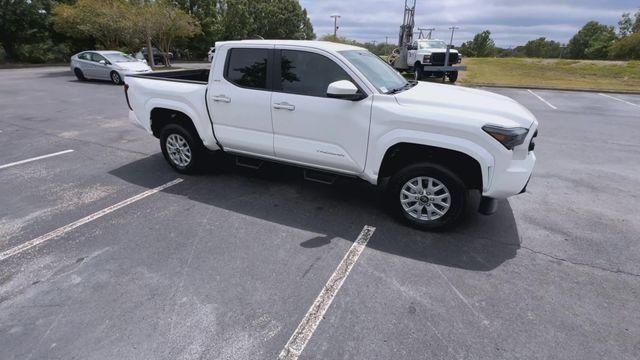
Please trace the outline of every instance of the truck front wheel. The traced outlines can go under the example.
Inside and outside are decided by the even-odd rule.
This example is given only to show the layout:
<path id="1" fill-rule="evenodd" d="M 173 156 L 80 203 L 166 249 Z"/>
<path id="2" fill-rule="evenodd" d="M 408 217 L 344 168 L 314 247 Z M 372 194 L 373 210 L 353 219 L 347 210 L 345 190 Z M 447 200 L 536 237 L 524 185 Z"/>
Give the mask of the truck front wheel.
<path id="1" fill-rule="evenodd" d="M 403 168 L 391 178 L 387 190 L 387 202 L 390 209 L 398 218 L 412 226 L 425 230 L 433 230 L 451 226 L 459 220 L 466 204 L 467 193 L 463 182 L 457 175 L 440 165 L 428 163 L 419 163 Z"/>
<path id="2" fill-rule="evenodd" d="M 190 131 L 177 124 L 168 124 L 162 129 L 160 137 L 160 143 L 163 155 L 168 163 L 178 172 L 188 174 L 195 173 L 200 169 L 205 156 L 205 150 L 202 144 L 194 136 Z"/>
<path id="3" fill-rule="evenodd" d="M 422 65 L 418 62 L 416 62 L 415 66 L 414 64 L 415 80 L 418 81 L 423 80 L 424 78 L 424 69 Z"/>
<path id="4" fill-rule="evenodd" d="M 453 71 L 448 73 L 448 78 L 451 83 L 455 83 L 457 81 L 458 77 L 458 71 Z"/>

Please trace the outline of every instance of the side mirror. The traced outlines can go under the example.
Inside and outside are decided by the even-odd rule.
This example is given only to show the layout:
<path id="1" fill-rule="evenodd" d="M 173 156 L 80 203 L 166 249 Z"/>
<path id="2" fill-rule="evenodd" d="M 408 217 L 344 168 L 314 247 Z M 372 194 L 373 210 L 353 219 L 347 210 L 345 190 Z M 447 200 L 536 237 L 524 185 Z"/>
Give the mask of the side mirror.
<path id="1" fill-rule="evenodd" d="M 343 99 L 348 100 L 355 101 L 360 100 L 366 97 L 364 94 L 360 93 L 358 88 L 350 81 L 346 80 L 340 80 L 329 84 L 327 90 L 327 96 L 331 98 Z"/>
<path id="2" fill-rule="evenodd" d="M 106 65 L 107 64 L 106 60 L 100 60 L 99 63 L 103 65 Z"/>

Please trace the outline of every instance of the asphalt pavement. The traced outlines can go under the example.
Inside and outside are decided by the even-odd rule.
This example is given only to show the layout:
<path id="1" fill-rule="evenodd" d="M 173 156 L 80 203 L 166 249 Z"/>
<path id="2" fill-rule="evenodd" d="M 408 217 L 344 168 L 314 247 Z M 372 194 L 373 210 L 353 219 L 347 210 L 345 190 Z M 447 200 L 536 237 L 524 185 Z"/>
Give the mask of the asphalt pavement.
<path id="1" fill-rule="evenodd" d="M 66 67 L 0 70 L 0 297 L 0 359 L 275 359 L 303 327 L 308 336 L 299 359 L 640 359 L 640 197 L 640 95 L 490 88 L 485 89 L 516 99 L 536 115 L 541 125 L 536 150 L 538 161 L 526 193 L 501 202 L 497 214 L 482 217 L 470 207 L 461 226 L 453 231 L 431 233 L 410 229 L 390 218 L 382 208 L 378 189 L 357 180 L 342 179 L 332 186 L 304 181 L 296 169 L 275 164 L 256 171 L 216 162 L 204 175 L 186 176 L 174 173 L 161 156 L 157 140 L 128 122 L 123 88 L 103 81 L 78 82 Z M 365 226 L 376 227 L 367 242 L 360 239 Z M 338 274 L 341 286 L 327 286 Z M 330 302 L 315 308 L 320 299 Z"/>

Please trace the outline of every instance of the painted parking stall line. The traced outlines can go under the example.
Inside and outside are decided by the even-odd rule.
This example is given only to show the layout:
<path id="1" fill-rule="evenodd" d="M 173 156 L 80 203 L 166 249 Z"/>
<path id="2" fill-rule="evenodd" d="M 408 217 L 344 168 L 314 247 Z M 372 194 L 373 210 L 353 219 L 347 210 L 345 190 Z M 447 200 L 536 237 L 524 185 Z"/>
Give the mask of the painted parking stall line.
<path id="1" fill-rule="evenodd" d="M 556 107 L 543 98 L 541 96 L 529 89 L 527 89 L 528 92 L 550 107 L 555 110 L 557 110 L 557 107 Z"/>
<path id="2" fill-rule="evenodd" d="M 70 149 L 58 152 L 44 155 L 31 158 L 19 161 L 6 164 L 2 165 L 0 165 L 0 169 L 3 169 L 18 165 L 19 165 L 35 161 L 48 158 L 65 154 L 73 152 L 75 150 Z"/>
<path id="3" fill-rule="evenodd" d="M 363 229 L 319 294 L 280 354 L 278 359 L 285 360 L 293 360 L 297 359 L 303 351 L 312 336 L 327 310 L 363 251 L 374 232 L 376 227 L 366 225 Z"/>
<path id="4" fill-rule="evenodd" d="M 619 98 L 609 95 L 601 93 L 599 93 L 599 95 L 627 104 L 635 107 L 639 107 L 640 109 L 640 105 L 638 104 L 633 103 L 620 98 Z"/>
<path id="5" fill-rule="evenodd" d="M 0 261 L 4 260 L 41 244 L 50 240 L 57 238 L 74 229 L 99 218 L 142 199 L 159 192 L 167 188 L 177 184 L 183 181 L 180 177 L 174 180 L 152 189 L 146 191 L 103 209 L 69 224 L 63 226 L 46 234 L 26 242 L 22 244 L 0 253 Z"/>

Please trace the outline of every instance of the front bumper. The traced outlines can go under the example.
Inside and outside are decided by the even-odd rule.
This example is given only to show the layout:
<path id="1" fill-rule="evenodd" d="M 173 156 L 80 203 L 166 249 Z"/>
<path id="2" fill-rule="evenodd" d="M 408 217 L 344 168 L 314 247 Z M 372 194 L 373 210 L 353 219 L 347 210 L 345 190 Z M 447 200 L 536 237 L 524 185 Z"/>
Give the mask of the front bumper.
<path id="1" fill-rule="evenodd" d="M 490 188 L 483 192 L 483 196 L 494 198 L 506 198 L 521 193 L 529 181 L 537 158 L 532 150 L 527 155 L 525 159 L 519 160 L 511 160 L 508 166 L 504 170 L 496 169 L 492 175 L 492 179 Z"/>

